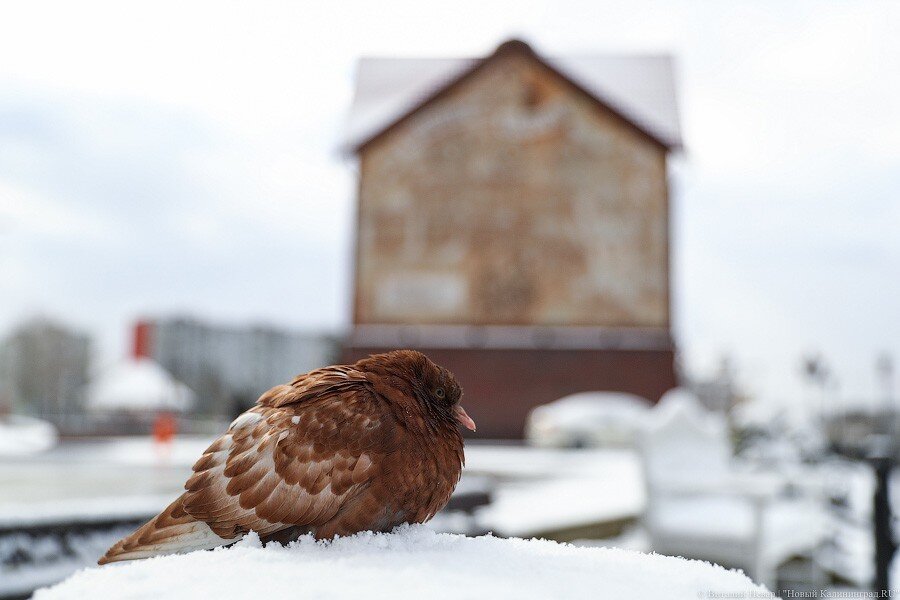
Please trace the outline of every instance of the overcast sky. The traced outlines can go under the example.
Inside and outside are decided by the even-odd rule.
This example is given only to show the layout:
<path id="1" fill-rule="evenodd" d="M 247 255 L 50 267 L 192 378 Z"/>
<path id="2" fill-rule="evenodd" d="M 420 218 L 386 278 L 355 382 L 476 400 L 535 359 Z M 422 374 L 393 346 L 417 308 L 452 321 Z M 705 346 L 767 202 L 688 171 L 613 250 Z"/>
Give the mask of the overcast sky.
<path id="1" fill-rule="evenodd" d="M 101 361 L 123 354 L 129 325 L 137 316 L 188 313 L 228 323 L 257 322 L 336 330 L 349 324 L 350 260 L 354 167 L 337 153 L 337 139 L 351 97 L 354 62 L 360 55 L 485 55 L 511 34 L 524 38 L 545 54 L 667 52 L 676 56 L 685 150 L 673 163 L 675 330 L 685 363 L 692 372 L 707 373 L 729 354 L 747 390 L 769 402 L 798 403 L 803 397 L 798 361 L 805 352 L 821 351 L 837 374 L 842 402 L 876 397 L 875 357 L 886 350 L 900 359 L 900 2 L 641 2 L 420 2 L 309 3 L 291 2 L 3 3 L 0 11 L 0 335 L 29 315 L 52 315 L 96 336 Z"/>

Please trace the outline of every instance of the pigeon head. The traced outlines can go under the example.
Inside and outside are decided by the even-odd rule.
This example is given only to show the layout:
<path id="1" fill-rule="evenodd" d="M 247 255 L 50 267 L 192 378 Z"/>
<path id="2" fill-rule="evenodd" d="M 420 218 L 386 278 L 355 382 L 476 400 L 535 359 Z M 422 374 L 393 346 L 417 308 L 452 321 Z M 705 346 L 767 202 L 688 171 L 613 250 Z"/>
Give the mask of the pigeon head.
<path id="1" fill-rule="evenodd" d="M 362 361 L 367 369 L 376 370 L 389 375 L 395 382 L 398 377 L 404 382 L 408 391 L 431 419 L 455 425 L 459 424 L 474 432 L 477 426 L 460 404 L 462 389 L 452 374 L 446 369 L 434 363 L 423 354 L 412 350 L 398 350 L 382 354 L 374 355 Z"/>

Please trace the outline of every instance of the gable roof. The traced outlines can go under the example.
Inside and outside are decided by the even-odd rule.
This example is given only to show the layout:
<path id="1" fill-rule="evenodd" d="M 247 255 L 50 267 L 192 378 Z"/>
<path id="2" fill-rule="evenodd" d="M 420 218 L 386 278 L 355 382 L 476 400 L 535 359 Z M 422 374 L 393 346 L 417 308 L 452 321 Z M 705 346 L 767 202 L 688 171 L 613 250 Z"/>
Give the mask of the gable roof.
<path id="1" fill-rule="evenodd" d="M 362 58 L 358 66 L 355 93 L 342 143 L 346 149 L 357 152 L 390 129 L 480 70 L 481 66 L 498 56 L 508 53 L 521 53 L 541 63 L 576 89 L 619 117 L 641 133 L 667 149 L 681 148 L 681 135 L 676 102 L 672 58 L 666 55 L 648 56 L 608 56 L 544 58 L 535 53 L 525 42 L 510 40 L 500 45 L 494 53 L 484 59 L 462 58 Z"/>

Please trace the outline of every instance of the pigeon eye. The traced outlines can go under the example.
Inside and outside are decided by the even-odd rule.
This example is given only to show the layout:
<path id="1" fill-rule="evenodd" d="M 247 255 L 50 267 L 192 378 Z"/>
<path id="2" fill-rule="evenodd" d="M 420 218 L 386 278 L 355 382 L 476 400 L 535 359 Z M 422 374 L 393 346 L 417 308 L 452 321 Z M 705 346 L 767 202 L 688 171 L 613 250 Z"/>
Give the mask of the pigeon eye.
<path id="1" fill-rule="evenodd" d="M 445 393 L 443 388 L 437 388 L 434 393 L 438 397 L 436 398 L 442 399 L 445 397 Z"/>

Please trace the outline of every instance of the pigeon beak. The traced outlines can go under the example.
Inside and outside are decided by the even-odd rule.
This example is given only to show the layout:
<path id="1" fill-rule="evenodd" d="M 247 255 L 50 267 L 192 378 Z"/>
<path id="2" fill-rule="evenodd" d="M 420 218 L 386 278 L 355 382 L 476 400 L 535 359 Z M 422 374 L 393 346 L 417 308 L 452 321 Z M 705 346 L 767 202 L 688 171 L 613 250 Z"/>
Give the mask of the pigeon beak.
<path id="1" fill-rule="evenodd" d="M 476 431 L 476 425 L 474 421 L 469 417 L 465 410 L 461 406 L 457 404 L 453 409 L 454 415 L 457 421 L 462 425 L 471 431 Z"/>

